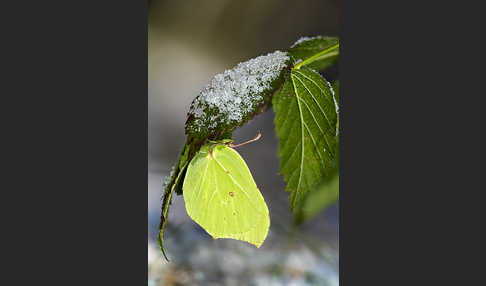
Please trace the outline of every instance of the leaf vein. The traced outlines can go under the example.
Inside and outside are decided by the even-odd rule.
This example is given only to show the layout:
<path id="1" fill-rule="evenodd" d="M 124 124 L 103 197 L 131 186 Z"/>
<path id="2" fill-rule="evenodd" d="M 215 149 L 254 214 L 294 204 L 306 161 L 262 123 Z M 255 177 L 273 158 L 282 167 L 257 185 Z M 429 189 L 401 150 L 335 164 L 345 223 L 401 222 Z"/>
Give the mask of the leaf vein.
<path id="1" fill-rule="evenodd" d="M 325 112 L 317 100 L 314 96 L 312 92 L 308 89 L 304 82 L 296 76 L 295 76 L 307 91 L 311 96 L 316 103 L 319 108 L 323 114 L 329 125 L 329 128 L 332 129 L 332 125 Z M 294 71 L 297 72 L 300 74 L 303 74 L 297 70 Z M 321 90 L 322 92 L 322 89 Z"/>
<path id="2" fill-rule="evenodd" d="M 304 141 L 304 129 L 302 125 L 303 125 L 303 117 L 299 99 L 298 101 L 297 99 L 298 108 L 301 121 L 301 144 L 302 148 L 301 157 L 300 169 L 299 180 L 297 186 L 297 192 L 299 192 L 301 182 L 302 178 L 303 163 L 304 159 L 305 149 L 303 139 Z M 298 96 L 297 89 L 296 91 L 295 81 L 292 81 L 296 95 L 297 96 Z M 294 78 L 294 77 L 298 79 L 296 76 L 291 77 Z"/>

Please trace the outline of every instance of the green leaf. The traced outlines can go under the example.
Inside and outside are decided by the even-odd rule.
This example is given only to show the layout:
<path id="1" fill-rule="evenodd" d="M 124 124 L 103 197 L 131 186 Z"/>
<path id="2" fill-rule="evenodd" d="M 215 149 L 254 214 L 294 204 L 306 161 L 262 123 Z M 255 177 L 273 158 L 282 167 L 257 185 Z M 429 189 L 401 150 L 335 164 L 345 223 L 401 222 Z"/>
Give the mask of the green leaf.
<path id="1" fill-rule="evenodd" d="M 322 70 L 336 63 L 339 55 L 339 39 L 335 37 L 326 37 L 318 36 L 320 37 L 306 38 L 302 38 L 292 45 L 289 53 L 293 58 L 296 64 L 295 67 L 306 66 L 312 69 L 318 70 Z"/>
<path id="2" fill-rule="evenodd" d="M 331 169 L 328 175 L 322 179 L 320 183 L 317 185 L 316 189 L 308 193 L 304 199 L 296 214 L 296 223 L 299 224 L 306 220 L 308 220 L 312 218 L 319 213 L 325 210 L 329 206 L 334 204 L 338 201 L 339 195 L 339 156 L 336 156 L 335 162 L 335 166 Z"/>
<path id="3" fill-rule="evenodd" d="M 291 192 L 290 199 L 290 204 L 292 211 L 297 210 L 305 197 L 321 180 L 330 171 L 332 161 L 335 157 L 335 153 L 337 133 L 336 125 L 337 121 L 337 108 L 331 85 L 316 72 L 306 67 L 298 69 L 293 69 L 280 91 L 273 97 L 273 103 L 275 114 L 275 122 L 276 134 L 279 141 L 278 155 L 280 159 L 280 172 L 287 183 L 287 190 Z"/>
<path id="4" fill-rule="evenodd" d="M 178 192 L 178 191 L 182 192 L 182 188 L 181 179 L 184 178 L 186 168 L 188 164 L 189 156 L 192 145 L 186 143 L 180 155 L 177 163 L 174 167 L 172 171 L 164 185 L 164 192 L 162 205 L 161 210 L 161 221 L 159 226 L 158 241 L 159 245 L 164 256 L 167 261 L 168 261 L 164 246 L 164 239 L 165 231 L 168 220 L 169 207 L 171 203 L 172 195 L 174 191 Z"/>

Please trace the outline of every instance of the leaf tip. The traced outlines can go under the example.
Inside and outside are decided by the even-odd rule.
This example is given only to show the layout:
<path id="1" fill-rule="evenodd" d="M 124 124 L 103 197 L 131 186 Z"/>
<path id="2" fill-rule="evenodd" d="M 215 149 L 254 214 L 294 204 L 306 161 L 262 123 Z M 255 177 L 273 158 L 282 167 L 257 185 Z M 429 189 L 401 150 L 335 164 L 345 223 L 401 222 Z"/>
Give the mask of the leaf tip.
<path id="1" fill-rule="evenodd" d="M 163 233 L 162 235 L 163 230 L 160 230 L 158 234 L 158 243 L 160 247 L 164 257 L 168 263 L 169 262 L 170 262 L 166 254 L 165 249 L 163 243 Z"/>

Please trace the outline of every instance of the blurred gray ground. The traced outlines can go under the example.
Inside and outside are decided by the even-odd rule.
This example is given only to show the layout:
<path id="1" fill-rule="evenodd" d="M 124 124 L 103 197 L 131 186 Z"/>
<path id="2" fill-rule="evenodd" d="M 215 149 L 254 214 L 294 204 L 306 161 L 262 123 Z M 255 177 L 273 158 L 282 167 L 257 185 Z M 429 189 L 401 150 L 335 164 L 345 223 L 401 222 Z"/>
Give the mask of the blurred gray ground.
<path id="1" fill-rule="evenodd" d="M 214 240 L 186 216 L 183 196 L 175 196 L 170 211 L 166 242 L 170 263 L 162 259 L 156 243 L 156 235 L 159 222 L 163 180 L 168 174 L 185 140 L 184 127 L 187 111 L 192 100 L 214 75 L 234 66 L 239 62 L 279 49 L 285 50 L 301 36 L 327 35 L 338 35 L 338 21 L 339 9 L 337 1 L 170 1 L 153 1 L 149 2 L 149 49 L 148 53 L 149 125 L 148 231 L 149 235 L 149 285 L 338 285 L 338 209 L 335 205 L 298 228 L 294 227 L 283 179 L 278 173 L 277 142 L 273 128 L 273 110 L 268 110 L 234 132 L 235 141 L 240 142 L 254 137 L 257 131 L 261 131 L 263 136 L 259 141 L 241 147 L 237 150 L 245 160 L 269 207 L 271 220 L 269 236 L 260 249 L 235 240 Z"/>

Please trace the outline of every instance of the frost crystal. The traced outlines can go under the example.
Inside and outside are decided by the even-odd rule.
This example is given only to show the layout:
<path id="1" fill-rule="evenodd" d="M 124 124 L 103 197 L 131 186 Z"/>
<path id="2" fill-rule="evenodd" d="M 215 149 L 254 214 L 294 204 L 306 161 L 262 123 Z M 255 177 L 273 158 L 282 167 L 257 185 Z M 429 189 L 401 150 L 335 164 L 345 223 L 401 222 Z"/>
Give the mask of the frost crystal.
<path id="1" fill-rule="evenodd" d="M 307 41 L 316 39 L 320 39 L 323 37 L 321 36 L 317 36 L 313 37 L 302 37 L 295 42 L 291 47 L 292 48 L 301 43 L 305 41 Z"/>
<path id="2" fill-rule="evenodd" d="M 200 95 L 193 101 L 188 115 L 193 116 L 192 120 L 188 126 L 189 132 L 194 133 L 207 132 L 215 129 L 219 127 L 226 127 L 232 124 L 239 123 L 249 115 L 254 112 L 257 106 L 263 102 L 265 94 L 272 86 L 272 82 L 280 76 L 283 69 L 287 66 L 290 59 L 286 52 L 277 51 L 276 52 L 254 58 L 244 62 L 240 63 L 235 67 L 220 74 L 215 75 L 209 84 L 201 90 Z"/>
<path id="3" fill-rule="evenodd" d="M 164 181 L 162 185 L 162 189 L 165 190 L 167 186 L 174 174 L 175 170 L 175 165 L 173 166 L 172 167 L 169 175 L 164 178 Z"/>
<path id="4" fill-rule="evenodd" d="M 334 101 L 336 112 L 337 113 L 339 113 L 339 106 L 336 99 L 335 92 L 331 84 L 326 79 L 326 82 L 328 85 L 332 94 L 332 97 Z"/>

